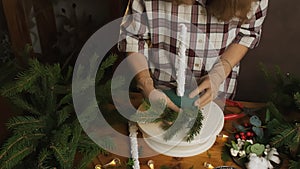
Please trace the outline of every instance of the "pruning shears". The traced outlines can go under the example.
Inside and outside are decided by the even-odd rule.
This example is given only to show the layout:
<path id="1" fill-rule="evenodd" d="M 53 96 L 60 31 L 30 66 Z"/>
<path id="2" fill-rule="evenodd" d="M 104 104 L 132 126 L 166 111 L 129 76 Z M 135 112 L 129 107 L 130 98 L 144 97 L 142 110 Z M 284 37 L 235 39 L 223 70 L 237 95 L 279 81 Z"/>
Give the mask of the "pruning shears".
<path id="1" fill-rule="evenodd" d="M 226 114 L 224 117 L 225 120 L 232 120 L 241 118 L 247 115 L 253 115 L 253 113 L 259 110 L 261 110 L 261 108 L 250 108 L 246 107 L 240 102 L 235 101 L 227 99 L 226 98 L 225 105 L 228 107 L 236 107 L 240 109 L 241 110 L 240 113 L 236 114 L 230 113 L 232 114 Z"/>

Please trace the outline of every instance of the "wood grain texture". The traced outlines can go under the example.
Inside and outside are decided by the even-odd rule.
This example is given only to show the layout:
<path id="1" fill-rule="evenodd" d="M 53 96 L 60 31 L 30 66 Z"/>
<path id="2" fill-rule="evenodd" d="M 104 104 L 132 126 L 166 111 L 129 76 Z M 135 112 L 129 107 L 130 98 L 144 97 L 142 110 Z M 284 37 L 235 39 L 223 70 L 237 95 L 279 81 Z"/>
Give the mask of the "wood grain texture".
<path id="1" fill-rule="evenodd" d="M 34 15 L 36 19 L 36 22 L 38 30 L 41 47 L 44 59 L 50 59 L 46 57 L 53 55 L 53 47 L 56 42 L 57 36 L 56 38 L 57 33 L 55 17 L 53 7 L 51 0 L 42 0 L 44 1 L 38 0 L 31 0 L 33 1 Z"/>
<path id="2" fill-rule="evenodd" d="M 26 44 L 31 44 L 31 40 L 28 25 L 28 18 L 26 15 L 26 10 L 25 12 L 26 7 L 30 1 L 26 0 L 22 1 L 18 0 L 2 0 L 4 14 L 6 18 L 8 28 L 13 51 L 16 57 L 22 62 L 22 58 L 20 58 L 20 53 L 23 51 Z"/>

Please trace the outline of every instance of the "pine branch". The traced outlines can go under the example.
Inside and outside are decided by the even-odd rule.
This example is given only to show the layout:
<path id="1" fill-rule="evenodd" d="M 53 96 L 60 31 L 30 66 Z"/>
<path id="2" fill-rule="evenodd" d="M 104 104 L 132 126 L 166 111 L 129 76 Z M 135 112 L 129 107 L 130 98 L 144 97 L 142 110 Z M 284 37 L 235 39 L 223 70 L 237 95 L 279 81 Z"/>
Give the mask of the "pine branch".
<path id="1" fill-rule="evenodd" d="M 45 121 L 40 119 L 35 118 L 30 116 L 17 116 L 15 117 L 11 117 L 13 118 L 9 119 L 7 124 L 8 129 L 14 130 L 15 133 L 29 133 L 33 131 L 35 131 L 39 129 L 47 127 L 45 125 Z"/>
<path id="2" fill-rule="evenodd" d="M 105 68 L 106 69 L 113 65 L 117 59 L 118 57 L 117 55 L 113 54 L 112 54 L 102 62 L 99 69 L 97 73 L 96 79 L 95 83 L 96 82 L 97 85 L 103 77 L 105 72 Z"/>
<path id="3" fill-rule="evenodd" d="M 225 145 L 224 145 L 221 152 L 221 158 L 224 163 L 225 163 L 231 160 L 230 153 L 228 147 Z"/>
<path id="4" fill-rule="evenodd" d="M 289 163 L 289 169 L 299 169 L 300 167 L 300 160 L 296 161 L 290 160 Z"/>
<path id="5" fill-rule="evenodd" d="M 191 128 L 190 129 L 187 136 L 187 141 L 189 142 L 193 140 L 194 140 L 195 136 L 196 136 L 200 133 L 202 126 L 203 116 L 201 110 L 198 110 L 198 114 L 195 121 L 190 121 L 189 123 L 189 127 L 187 128 Z"/>
<path id="6" fill-rule="evenodd" d="M 33 140 L 37 140 L 40 139 L 46 135 L 42 133 L 33 133 L 27 134 L 27 133 L 24 135 L 18 135 L 16 134 L 9 138 L 5 144 L 3 144 L 2 149 L 0 152 L 0 162 L 8 153 L 13 151 L 13 150 L 18 148 L 19 147 L 23 147 L 21 146 L 27 143 L 31 143 Z"/>
<path id="7" fill-rule="evenodd" d="M 94 158 L 98 156 L 102 151 L 99 147 L 98 149 L 94 149 L 91 151 L 87 153 L 83 154 L 83 157 L 80 162 L 76 168 L 77 169 L 86 169 L 88 165 L 92 162 Z"/>
<path id="8" fill-rule="evenodd" d="M 300 108 L 300 92 L 297 92 L 294 96 L 295 103 L 299 110 Z"/>
<path id="9" fill-rule="evenodd" d="M 26 111 L 31 114 L 38 115 L 41 113 L 35 108 L 37 107 L 35 107 L 28 103 L 29 102 L 25 99 L 22 99 L 24 98 L 20 95 L 16 96 L 14 96 L 9 99 L 12 103 L 22 110 Z"/>
<path id="10" fill-rule="evenodd" d="M 70 165 L 71 161 L 70 163 L 67 153 L 62 151 L 63 147 L 63 145 L 59 145 L 61 146 L 56 147 L 58 146 L 50 146 L 50 150 L 51 148 L 52 150 L 53 151 L 56 158 L 62 166 L 63 169 L 68 168 L 64 166 Z"/>
<path id="11" fill-rule="evenodd" d="M 11 169 L 18 164 L 18 163 L 32 152 L 33 152 L 34 149 L 33 146 L 29 146 L 27 147 L 26 147 L 21 150 L 20 150 L 12 155 L 11 157 L 4 161 L 0 169 Z"/>
<path id="12" fill-rule="evenodd" d="M 69 138 L 72 134 L 72 128 L 71 124 L 67 124 L 69 123 L 65 124 L 59 127 L 59 128 L 56 132 L 52 139 L 51 138 L 51 142 L 58 146 L 61 145 L 66 145 L 64 144 L 68 143 Z"/>
<path id="13" fill-rule="evenodd" d="M 284 118 L 285 119 L 284 117 L 275 106 L 272 102 L 268 102 L 270 103 L 267 103 L 267 106 L 272 116 L 273 116 L 280 122 L 284 123 L 285 122 Z"/>
<path id="14" fill-rule="evenodd" d="M 65 120 L 67 120 L 70 116 L 73 111 L 74 113 L 74 109 L 72 105 L 68 105 L 66 106 L 61 110 L 56 113 L 58 113 L 57 116 L 57 125 L 59 126 L 65 122 Z"/>
<path id="15" fill-rule="evenodd" d="M 14 96 L 15 95 L 24 91 L 28 91 L 30 87 L 34 85 L 34 84 L 38 78 L 38 77 L 42 76 L 44 72 L 43 71 L 42 72 L 43 68 L 40 63 L 36 60 L 30 60 L 29 65 L 30 63 L 30 67 L 28 70 L 21 72 L 17 75 L 17 82 L 10 84 L 6 86 L 1 89 L 1 94 L 6 97 Z"/>
<path id="16" fill-rule="evenodd" d="M 281 132 L 282 133 L 277 135 L 271 139 L 271 144 L 276 147 L 281 147 L 281 146 L 290 144 L 290 140 L 291 140 L 296 136 L 297 132 L 298 129 L 293 127 L 289 125 L 286 129 Z"/>
<path id="17" fill-rule="evenodd" d="M 48 163 L 47 162 L 51 157 L 50 158 L 51 154 L 52 153 L 48 150 L 47 149 L 47 148 L 43 148 L 45 149 L 42 149 L 38 156 L 38 163 L 37 165 L 39 169 L 45 169 L 49 167 L 44 166 L 44 163 Z"/>
<path id="18" fill-rule="evenodd" d="M 59 101 L 58 106 L 59 107 L 65 104 L 72 104 L 72 94 L 70 93 L 66 95 Z"/>

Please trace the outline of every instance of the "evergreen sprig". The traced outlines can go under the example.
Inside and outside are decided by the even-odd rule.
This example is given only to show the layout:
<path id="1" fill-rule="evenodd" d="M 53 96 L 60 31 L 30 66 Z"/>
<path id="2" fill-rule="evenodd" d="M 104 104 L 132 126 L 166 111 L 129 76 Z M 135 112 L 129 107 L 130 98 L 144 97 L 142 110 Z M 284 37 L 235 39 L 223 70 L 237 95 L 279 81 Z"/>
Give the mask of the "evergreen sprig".
<path id="1" fill-rule="evenodd" d="M 260 64 L 261 69 L 264 74 L 266 79 L 269 83 L 270 84 L 272 89 L 272 93 L 270 95 L 270 101 L 274 103 L 281 111 L 281 109 L 285 110 L 290 109 L 295 109 L 296 105 L 294 101 L 294 95 L 298 92 L 300 91 L 300 78 L 295 77 L 293 74 L 289 73 L 283 73 L 279 66 L 276 66 L 274 71 L 270 71 L 262 64 Z"/>
<path id="2" fill-rule="evenodd" d="M 268 122 L 267 127 L 270 133 L 270 144 L 277 148 L 283 149 L 283 152 L 286 152 L 292 159 L 296 159 L 296 161 L 299 161 L 300 149 L 300 124 L 296 122 L 290 122 L 285 120 L 284 117 L 274 105 L 269 103 L 268 106 L 268 110 L 273 117 L 273 119 Z M 290 168 L 294 169 L 296 166 L 296 169 L 299 164 L 291 159 L 290 161 Z"/>
<path id="3" fill-rule="evenodd" d="M 142 105 L 143 109 L 148 111 L 138 112 L 131 116 L 131 120 L 140 123 L 146 123 L 161 122 L 162 129 L 166 130 L 163 137 L 166 141 L 170 140 L 175 134 L 182 130 L 186 133 L 185 140 L 190 142 L 199 134 L 202 127 L 203 116 L 201 110 L 196 108 L 185 108 L 179 113 L 174 111 L 167 107 L 165 109 L 165 105 L 162 101 L 158 101 L 158 103 L 152 103 L 153 105 L 150 104 L 149 101 L 145 100 Z"/>
<path id="4" fill-rule="evenodd" d="M 93 158 L 100 153 L 104 153 L 105 151 L 88 138 L 84 133 L 74 113 L 74 109 L 72 101 L 71 85 L 72 69 L 71 67 L 64 73 L 59 64 L 50 65 L 40 63 L 36 58 L 28 61 L 28 68 L 15 75 L 15 79 L 3 85 L 0 90 L 0 94 L 8 99 L 15 107 L 19 109 L 19 115 L 11 118 L 7 123 L 8 129 L 12 131 L 12 134 L 1 147 L 0 152 L 0 169 L 11 169 L 15 167 L 27 169 L 28 168 L 46 169 L 55 167 L 64 169 L 83 168 L 92 161 Z M 101 68 L 102 73 L 99 77 L 99 82 L 103 77 L 105 69 L 112 65 L 115 60 L 116 56 L 106 59 L 103 64 L 105 68 Z M 82 152 L 84 157 L 78 162 L 79 166 L 73 166 L 76 152 Z M 91 80 L 83 83 L 88 85 L 95 82 L 95 80 Z M 107 145 L 112 147 L 111 139 Z"/>

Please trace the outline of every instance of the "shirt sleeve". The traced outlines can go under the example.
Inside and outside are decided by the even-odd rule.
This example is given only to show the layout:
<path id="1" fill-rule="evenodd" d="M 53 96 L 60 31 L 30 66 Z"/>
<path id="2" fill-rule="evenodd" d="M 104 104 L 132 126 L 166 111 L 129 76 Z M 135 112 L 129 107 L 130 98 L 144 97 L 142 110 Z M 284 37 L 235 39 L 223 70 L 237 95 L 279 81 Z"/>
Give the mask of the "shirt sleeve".
<path id="1" fill-rule="evenodd" d="M 252 10 L 248 13 L 251 14 L 249 18 L 250 18 L 249 22 L 246 23 L 241 25 L 240 28 L 239 32 L 236 37 L 233 41 L 233 43 L 237 43 L 245 46 L 251 49 L 257 46 L 258 46 L 260 40 L 262 29 L 262 25 L 265 19 L 267 11 L 268 4 L 268 0 L 259 0 L 252 6 Z"/>
<path id="2" fill-rule="evenodd" d="M 144 53 L 143 51 L 148 48 L 149 33 L 147 16 L 145 12 L 146 11 L 144 1 L 142 0 L 129 0 L 128 6 L 122 21 L 120 28 L 120 33 L 118 47 L 119 51 L 124 52 L 137 52 Z"/>

